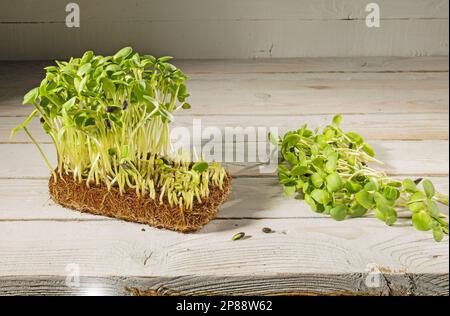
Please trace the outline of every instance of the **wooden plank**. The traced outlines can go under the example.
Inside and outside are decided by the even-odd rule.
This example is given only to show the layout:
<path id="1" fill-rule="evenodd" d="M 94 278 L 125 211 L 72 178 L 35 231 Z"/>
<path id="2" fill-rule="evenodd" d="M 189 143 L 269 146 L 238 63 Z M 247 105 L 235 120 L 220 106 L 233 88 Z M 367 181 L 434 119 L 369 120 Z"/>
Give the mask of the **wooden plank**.
<path id="1" fill-rule="evenodd" d="M 283 58 L 261 59 L 196 59 L 192 60 L 175 58 L 173 62 L 190 76 L 209 75 L 254 74 L 262 75 L 267 74 L 275 75 L 286 74 L 331 74 L 372 73 L 387 73 L 391 75 L 399 74 L 418 73 L 449 72 L 448 57 L 444 56 L 389 57 L 381 57 L 357 56 L 350 58 L 339 57 L 306 58 Z M 41 61 L 0 61 L 0 80 L 5 80 L 2 85 L 10 83 L 18 80 L 30 82 L 39 83 L 39 79 L 43 77 L 43 68 L 52 64 L 51 59 Z"/>
<path id="2" fill-rule="evenodd" d="M 412 19 L 384 20 L 382 28 L 375 29 L 367 27 L 365 20 L 282 20 L 219 20 L 161 21 L 128 21 L 124 22 L 96 21 L 85 21 L 81 28 L 68 28 L 62 23 L 34 23 L 28 24 L 6 23 L 0 24 L 0 39 L 4 48 L 0 53 L 0 60 L 27 60 L 65 58 L 75 55 L 80 55 L 85 51 L 91 49 L 103 54 L 112 54 L 125 45 L 130 45 L 139 51 L 159 55 L 170 55 L 180 58 L 261 58 L 312 57 L 387 56 L 409 56 L 448 55 L 448 19 Z M 108 34 L 115 34 L 113 39 L 101 35 Z"/>
<path id="3" fill-rule="evenodd" d="M 350 130 L 361 134 L 368 140 L 448 140 L 449 117 L 438 113 L 396 114 L 381 114 L 358 114 L 345 116 L 342 126 L 345 130 Z M 277 128 L 281 136 L 288 131 L 297 129 L 300 125 L 307 124 L 312 128 L 328 125 L 331 122 L 333 115 L 307 115 L 273 116 L 260 115 L 244 116 L 220 116 L 214 115 L 197 117 L 184 115 L 176 118 L 172 128 L 183 127 L 187 128 L 192 132 L 194 126 L 201 124 L 202 130 L 212 127 L 219 128 L 223 133 L 226 127 L 232 128 L 239 127 L 265 127 L 268 132 L 270 128 Z M 11 130 L 16 126 L 24 121 L 24 117 L 0 117 L 0 143 L 31 143 L 27 134 L 21 130 L 11 139 L 9 138 Z M 35 118 L 28 127 L 34 138 L 41 143 L 50 143 L 51 139 L 41 128 L 39 121 Z"/>
<path id="4" fill-rule="evenodd" d="M 368 217 L 340 222 L 318 219 L 222 220 L 215 220 L 198 233 L 189 235 L 148 228 L 142 232 L 143 225 L 115 221 L 99 222 L 1 222 L 2 240 L 0 247 L 0 277 L 45 275 L 52 276 L 65 276 L 67 264 L 78 264 L 81 275 L 98 277 L 113 276 L 177 277 L 190 275 L 211 277 L 238 276 L 323 275 L 347 275 L 368 272 L 374 264 L 379 270 L 406 276 L 420 274 L 435 274 L 448 280 L 449 258 L 448 238 L 437 244 L 430 234 L 418 231 L 402 220 L 393 228 Z M 245 232 L 249 238 L 236 242 L 230 240 L 231 236 L 240 231 Z M 276 233 L 265 234 L 260 231 L 264 227 L 271 227 Z"/>
<path id="5" fill-rule="evenodd" d="M 190 82 L 189 89 L 193 92 L 190 101 L 194 106 L 192 113 L 242 115 L 254 115 L 258 113 L 264 113 L 264 115 L 285 114 L 294 114 L 365 113 L 391 113 L 448 112 L 448 79 L 444 80 L 346 80 L 295 81 L 289 80 L 258 80 Z"/>
<path id="6" fill-rule="evenodd" d="M 278 73 L 272 72 L 266 72 L 260 73 L 251 71 L 243 73 L 188 73 L 188 82 L 207 81 L 221 81 L 225 80 L 230 81 L 256 80 L 265 81 L 313 81 L 340 80 L 344 81 L 355 80 L 389 80 L 393 81 L 402 80 L 448 80 L 448 72 L 444 67 L 439 70 L 433 71 L 395 71 L 371 70 L 365 71 L 361 69 L 360 71 L 332 71 L 334 70 L 319 72 L 282 72 Z M 10 82 L 5 82 L 6 86 Z"/>
<path id="7" fill-rule="evenodd" d="M 193 107 L 190 111 L 181 111 L 178 115 L 254 115 L 260 113 L 264 115 L 279 115 L 322 114 L 340 113 L 344 114 L 399 113 L 447 113 L 449 101 L 448 88 L 448 77 L 439 79 L 412 80 L 368 79 L 341 80 L 337 79 L 311 80 L 264 80 L 260 79 L 238 80 L 192 80 L 188 82 L 188 88 L 192 96 L 189 100 Z M 0 116 L 23 116 L 31 112 L 31 106 L 20 106 L 24 95 L 28 89 L 24 84 L 18 83 L 15 87 L 8 87 L 0 88 Z"/>
<path id="8" fill-rule="evenodd" d="M 268 74 L 272 75 L 287 74 L 324 74 L 331 75 L 334 73 L 338 74 L 361 73 L 388 73 L 392 75 L 399 73 L 408 73 L 415 72 L 420 73 L 431 72 L 448 72 L 448 57 L 442 56 L 390 57 L 372 57 L 357 56 L 350 58 L 339 57 L 305 58 L 274 58 L 226 60 L 179 60 L 175 59 L 174 63 L 191 76 L 197 74 L 203 75 L 208 74 L 216 75 L 235 74 Z"/>
<path id="9" fill-rule="evenodd" d="M 298 114 L 296 106 L 301 106 L 301 113 L 335 113 L 335 107 L 342 112 L 357 112 L 372 113 L 378 110 L 412 112 L 448 111 L 448 58 L 387 58 L 359 58 L 279 59 L 244 61 L 240 60 L 228 61 L 177 61 L 178 65 L 190 75 L 189 88 L 193 98 L 193 110 L 180 113 L 180 115 L 223 114 L 225 109 L 235 105 L 240 107 L 240 114 L 253 114 L 256 106 L 260 112 L 275 114 Z M 44 60 L 44 62 L 0 62 L 0 116 L 23 116 L 30 112 L 30 107 L 21 107 L 22 97 L 28 90 L 38 85 L 44 74 L 42 68 L 52 63 Z M 241 82 L 246 89 L 240 88 Z M 320 107 L 316 106 L 321 101 Z"/>
<path id="10" fill-rule="evenodd" d="M 428 140 L 426 141 L 375 141 L 371 142 L 380 160 L 385 162 L 385 165 L 376 167 L 386 171 L 390 174 L 395 175 L 447 175 L 449 171 L 448 161 L 449 159 L 449 141 L 438 141 Z M 1 144 L 0 149 L 3 155 L 0 155 L 0 164 L 2 168 L 0 171 L 0 178 L 47 178 L 49 175 L 49 171 L 46 167 L 35 146 L 31 144 Z M 244 153 L 244 162 L 233 162 L 225 164 L 233 176 L 257 176 L 261 175 L 260 170 L 262 163 L 246 162 L 248 152 L 257 152 L 258 146 L 265 146 L 268 144 L 262 143 L 240 143 L 236 144 L 230 144 L 223 148 L 223 153 L 229 152 L 240 153 Z M 55 165 L 56 157 L 54 152 L 53 145 L 47 144 L 41 146 L 52 164 Z"/>
<path id="11" fill-rule="evenodd" d="M 222 277 L 206 276 L 185 276 L 172 278 L 158 277 L 80 277 L 80 287 L 67 287 L 65 277 L 45 276 L 37 276 L 27 277 L 21 276 L 1 277 L 0 295 L 4 296 L 15 295 L 40 296 L 45 295 L 58 296 L 62 295 L 115 296 L 141 295 L 162 296 L 185 295 L 220 295 L 229 296 L 238 295 L 242 296 L 311 295 L 337 295 L 341 296 L 350 295 L 379 295 L 448 296 L 448 274 L 407 274 L 409 275 L 384 272 L 379 274 L 380 278 L 380 288 L 367 287 L 365 283 L 366 278 L 370 277 L 367 273 L 328 275 L 313 274 L 266 276 L 226 276 Z"/>
<path id="12" fill-rule="evenodd" d="M 305 202 L 284 196 L 280 185 L 275 177 L 267 178 L 244 178 L 234 178 L 232 194 L 229 199 L 220 209 L 217 218 L 222 219 L 236 219 L 251 218 L 255 219 L 272 218 L 327 218 L 326 216 L 313 212 Z M 74 212 L 58 206 L 49 199 L 48 190 L 48 181 L 44 179 L 0 179 L 0 221 L 23 220 L 31 221 L 55 220 L 65 221 L 74 220 L 86 221 L 90 220 L 103 221 L 108 218 Z M 440 193 L 448 195 L 449 191 L 448 177 L 429 177 Z M 401 216 L 410 217 L 410 212 L 400 212 Z M 448 207 L 442 207 L 442 211 L 448 214 Z M 408 177 L 414 179 L 417 177 L 413 175 Z"/>
<path id="13" fill-rule="evenodd" d="M 245 65 L 246 69 L 242 69 L 243 73 L 239 73 L 231 67 L 228 73 L 225 69 L 218 69 L 218 72 L 203 72 L 203 67 L 208 64 L 198 61 L 189 61 L 177 60 L 173 62 L 188 75 L 188 83 L 195 83 L 200 84 L 204 82 L 214 81 L 221 82 L 226 80 L 231 82 L 250 81 L 278 81 L 282 82 L 287 81 L 311 81 L 326 82 L 330 80 L 334 81 L 377 80 L 387 81 L 408 80 L 434 80 L 439 81 L 448 80 L 448 70 L 442 65 L 439 70 L 434 68 L 438 67 L 438 64 L 430 66 L 431 70 L 406 70 L 390 71 L 375 67 L 371 69 L 364 70 L 364 67 L 358 70 L 354 64 L 355 69 L 346 71 L 332 70 L 315 71 L 283 72 L 283 68 L 279 67 L 281 72 L 271 72 L 277 70 L 277 66 L 271 67 L 269 63 L 264 73 L 264 68 L 258 67 L 259 64 L 249 64 Z M 2 82 L 0 89 L 2 95 L 9 91 L 9 95 L 25 92 L 39 85 L 41 80 L 45 77 L 45 73 L 44 68 L 50 65 L 54 65 L 54 61 L 44 61 L 40 62 L 24 62 L 24 64 L 18 64 L 11 62 L 0 62 L 0 69 L 9 75 L 0 77 L 0 82 Z M 291 63 L 291 67 L 298 67 L 298 65 Z M 223 63 L 224 68 L 227 63 Z M 28 64 L 31 68 L 26 68 Z"/>
<path id="14" fill-rule="evenodd" d="M 275 5 L 269 0 L 224 1 L 218 0 L 192 0 L 188 2 L 181 0 L 154 0 L 150 2 L 143 0 L 130 0 L 126 2 L 118 0 L 98 0 L 94 2 L 87 0 L 78 0 L 83 21 L 101 20 L 106 21 L 124 21 L 147 20 L 155 21 L 218 20 L 252 20 L 297 19 L 309 20 L 348 19 L 365 19 L 367 13 L 365 9 L 367 2 L 360 0 L 317 0 L 313 1 L 301 0 L 281 0 Z M 56 0 L 46 0 L 46 6 L 34 0 L 3 0 L 0 15 L 0 22 L 51 22 L 64 21 L 66 16 L 65 7 L 67 3 Z M 419 19 L 425 19 L 448 18 L 448 0 L 398 0 L 394 1 L 380 0 L 376 3 L 380 6 L 382 19 L 402 19 L 406 18 Z"/>

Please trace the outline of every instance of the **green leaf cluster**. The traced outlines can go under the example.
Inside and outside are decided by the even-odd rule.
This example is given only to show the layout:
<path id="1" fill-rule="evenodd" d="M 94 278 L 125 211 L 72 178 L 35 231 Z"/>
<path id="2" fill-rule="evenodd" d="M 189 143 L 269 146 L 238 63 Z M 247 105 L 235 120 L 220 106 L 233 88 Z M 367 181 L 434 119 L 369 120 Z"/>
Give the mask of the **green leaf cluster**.
<path id="1" fill-rule="evenodd" d="M 424 189 L 420 190 L 415 182 L 408 179 L 401 182 L 391 179 L 383 172 L 371 168 L 369 164 L 375 162 L 381 163 L 375 158 L 375 151 L 360 135 L 354 132 L 344 132 L 340 126 L 342 116 L 335 116 L 331 124 L 322 129 L 311 130 L 305 125 L 298 129 L 287 133 L 282 138 L 269 140 L 278 145 L 280 150 L 281 160 L 278 166 L 278 177 L 286 195 L 293 195 L 297 194 L 307 202 L 313 211 L 329 215 L 336 220 L 341 221 L 347 218 L 361 217 L 371 212 L 380 220 L 389 225 L 393 225 L 397 222 L 399 208 L 408 208 L 412 213 L 412 221 L 415 228 L 427 231 L 432 229 L 434 238 L 438 241 L 442 240 L 443 236 L 448 234 L 448 222 L 444 221 L 437 203 L 442 203 L 448 205 L 448 198 L 436 192 L 432 183 L 428 179 L 421 182 Z"/>
<path id="2" fill-rule="evenodd" d="M 46 74 L 40 85 L 27 93 L 22 103 L 34 105 L 35 109 L 26 121 L 12 130 L 11 137 L 20 129 L 24 129 L 39 149 L 51 171 L 55 174 L 71 174 L 76 179 L 91 184 L 103 184 L 110 188 L 117 185 L 122 193 L 129 189 L 134 190 L 141 196 L 148 194 L 153 198 L 160 197 L 161 202 L 165 201 L 183 208 L 191 208 L 194 200 L 200 201 L 209 195 L 209 185 L 222 186 L 226 171 L 218 164 L 209 165 L 202 162 L 193 165 L 189 159 L 179 158 L 186 155 L 177 155 L 170 157 L 169 153 L 171 148 L 169 126 L 178 110 L 191 108 L 187 100 L 189 96 L 185 82 L 188 78 L 182 71 L 169 62 L 171 57 L 155 57 L 134 52 L 131 47 L 125 47 L 112 56 L 95 55 L 91 50 L 79 58 L 72 58 L 68 61 L 56 61 L 56 64 L 45 68 Z M 41 149 L 27 129 L 28 123 L 39 114 L 42 127 L 51 138 L 55 146 L 58 158 L 58 164 L 55 171 Z"/>

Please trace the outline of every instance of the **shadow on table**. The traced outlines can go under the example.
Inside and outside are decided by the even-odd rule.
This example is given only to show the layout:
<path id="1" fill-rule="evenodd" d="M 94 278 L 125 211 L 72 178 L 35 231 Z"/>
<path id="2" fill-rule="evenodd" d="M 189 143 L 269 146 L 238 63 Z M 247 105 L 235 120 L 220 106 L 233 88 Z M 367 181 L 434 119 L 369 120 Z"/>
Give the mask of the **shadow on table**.
<path id="1" fill-rule="evenodd" d="M 243 227 L 252 221 L 267 218 L 276 218 L 275 210 L 277 211 L 276 207 L 280 204 L 280 199 L 284 199 L 282 190 L 275 177 L 269 177 L 253 178 L 246 177 L 233 179 L 233 189 L 228 201 L 223 204 L 218 213 L 214 221 L 214 225 L 208 225 L 200 233 L 204 232 L 205 230 L 209 233 L 213 231 L 223 231 L 234 230 L 238 227 Z"/>

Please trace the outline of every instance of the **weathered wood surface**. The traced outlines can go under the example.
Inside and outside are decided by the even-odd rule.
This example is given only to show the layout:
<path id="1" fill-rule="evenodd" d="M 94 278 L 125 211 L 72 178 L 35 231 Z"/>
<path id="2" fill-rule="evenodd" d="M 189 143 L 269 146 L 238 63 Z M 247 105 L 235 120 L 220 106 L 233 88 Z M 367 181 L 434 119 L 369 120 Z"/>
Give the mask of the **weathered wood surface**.
<path id="1" fill-rule="evenodd" d="M 448 140 L 448 133 L 449 117 L 445 116 L 440 113 L 424 113 L 419 115 L 403 113 L 395 115 L 381 113 L 369 115 L 362 114 L 346 115 L 342 124 L 342 129 L 349 130 L 365 135 L 365 140 Z M 226 127 L 246 127 L 250 126 L 255 128 L 264 127 L 268 130 L 273 127 L 278 129 L 280 136 L 290 130 L 294 130 L 307 123 L 312 129 L 326 125 L 331 122 L 333 115 L 303 115 L 253 115 L 249 116 L 227 115 L 195 116 L 183 116 L 177 117 L 173 127 L 187 127 L 192 133 L 193 127 L 200 124 L 202 128 L 217 127 L 224 133 Z M 25 117 L 0 117 L 0 143 L 32 143 L 24 131 L 20 130 L 14 137 L 10 139 L 10 133 L 13 128 L 24 121 Z M 38 120 L 33 120 L 28 127 L 34 138 L 41 143 L 51 143 L 51 139 L 43 130 Z M 175 132 L 172 137 L 176 138 Z"/>
<path id="2" fill-rule="evenodd" d="M 392 175 L 447 175 L 449 171 L 449 142 L 445 140 L 426 140 L 422 141 L 372 141 L 371 144 L 377 153 L 380 160 L 386 163 L 380 166 L 374 165 L 378 168 L 385 170 Z M 36 147 L 32 144 L 1 144 L 2 154 L 0 157 L 0 165 L 3 167 L 0 170 L 0 178 L 47 178 L 51 173 L 43 161 Z M 259 147 L 269 148 L 269 145 L 264 142 L 241 142 L 243 143 L 225 144 L 222 150 L 224 158 L 226 152 L 243 153 L 244 162 L 226 162 L 225 164 L 232 176 L 244 176 L 275 175 L 272 172 L 262 173 L 260 167 L 264 166 L 265 160 L 257 162 L 246 162 L 248 158 L 247 152 L 255 153 Z M 53 144 L 42 144 L 41 147 L 53 165 L 56 165 L 56 155 Z M 220 143 L 218 148 L 222 147 Z"/>
<path id="3" fill-rule="evenodd" d="M 384 223 L 368 218 L 363 218 L 339 222 L 319 219 L 305 219 L 217 220 L 208 225 L 198 233 L 189 235 L 148 228 L 142 232 L 143 225 L 136 225 L 118 221 L 70 221 L 66 222 L 48 221 L 26 221 L 0 222 L 2 233 L 2 243 L 0 247 L 1 275 L 65 275 L 65 265 L 72 263 L 80 264 L 83 276 L 129 276 L 232 275 L 260 275 L 277 273 L 352 273 L 363 272 L 369 263 L 375 263 L 393 273 L 438 273 L 448 266 L 448 242 L 434 243 L 431 236 L 414 230 L 405 218 L 389 230 Z M 230 238 L 239 231 L 245 231 L 248 238 L 234 242 Z M 271 227 L 275 232 L 271 234 L 261 232 L 262 227 Z"/>
<path id="4" fill-rule="evenodd" d="M 353 59 L 339 58 L 262 60 L 246 61 L 181 61 L 176 63 L 192 78 L 188 83 L 192 101 L 195 105 L 190 111 L 181 111 L 179 115 L 193 116 L 220 115 L 286 115 L 325 114 L 340 113 L 345 114 L 446 113 L 448 109 L 448 58 L 442 57 L 420 58 L 366 58 Z M 22 96 L 30 89 L 38 85 L 44 74 L 42 69 L 51 62 L 40 62 L 10 63 L 0 62 L 0 116 L 24 116 L 30 113 L 31 107 L 21 106 Z"/>
<path id="5" fill-rule="evenodd" d="M 249 288 L 246 278 L 253 279 L 253 291 L 256 292 L 266 285 L 266 291 L 278 292 L 287 283 L 286 292 L 293 286 L 283 280 L 285 275 L 294 275 L 299 282 L 291 291 L 304 292 L 363 292 L 367 287 L 365 283 L 366 273 L 379 270 L 382 282 L 384 274 L 397 281 L 393 288 L 407 287 L 412 283 L 420 284 L 413 294 L 424 294 L 424 288 L 431 294 L 445 294 L 448 289 L 448 278 L 443 271 L 448 271 L 448 241 L 438 244 L 429 237 L 411 228 L 409 224 L 400 223 L 389 229 L 383 223 L 367 218 L 338 223 L 316 219 L 226 220 L 216 220 L 197 234 L 185 235 L 150 229 L 142 231 L 142 225 L 133 225 L 115 221 L 99 222 L 1 222 L 0 227 L 4 234 L 0 248 L 1 278 L 20 275 L 29 277 L 43 275 L 65 278 L 67 265 L 77 264 L 83 277 L 136 277 L 140 276 L 170 278 L 175 284 L 169 280 L 165 288 L 169 291 L 180 291 L 175 280 L 183 276 L 192 276 L 192 284 L 186 284 L 187 292 L 198 289 L 197 281 L 212 276 L 211 281 L 203 286 L 204 291 L 239 294 L 239 286 L 231 290 L 221 283 L 231 277 L 244 276 L 241 286 Z M 250 238 L 236 242 L 230 240 L 231 236 L 238 231 L 245 231 Z M 271 234 L 263 234 L 260 229 L 270 226 L 275 232 Z M 375 291 L 389 293 L 390 287 L 382 286 Z M 274 280 L 271 286 L 263 279 L 268 277 Z M 140 288 L 140 284 L 135 282 L 134 286 Z"/>
<path id="6" fill-rule="evenodd" d="M 366 1 L 356 0 L 333 0 L 307 1 L 282 0 L 275 3 L 268 0 L 237 1 L 203 0 L 189 1 L 173 0 L 169 2 L 137 0 L 122 2 L 79 0 L 81 21 L 81 28 L 69 28 L 65 26 L 66 11 L 64 2 L 53 0 L 47 5 L 43 6 L 38 2 L 30 0 L 5 0 L 0 3 L 0 40 L 4 45 L 0 55 L 0 59 L 46 59 L 72 55 L 92 48 L 110 54 L 128 42 L 141 51 L 157 54 L 171 54 L 179 58 L 248 58 L 271 57 L 368 56 L 411 56 L 448 55 L 448 0 L 385 0 L 376 2 L 380 7 L 381 28 L 374 29 L 366 26 Z M 103 34 L 114 34 L 113 39 Z"/>
<path id="7" fill-rule="evenodd" d="M 217 218 L 222 219 L 237 219 L 300 218 L 328 218 L 321 214 L 312 212 L 305 202 L 284 196 L 281 187 L 275 177 L 262 178 L 258 177 L 241 177 L 233 180 L 233 190 L 229 199 L 222 207 Z M 97 220 L 101 221 L 109 219 L 92 215 L 75 212 L 62 208 L 54 203 L 48 196 L 48 179 L 0 179 L 0 201 L 0 221 L 43 220 Z M 437 190 L 444 194 L 449 194 L 449 185 L 447 177 L 428 177 L 435 185 Z M 403 212 L 400 216 L 410 217 L 410 212 Z M 405 177 L 415 179 L 417 175 Z M 442 210 L 448 213 L 448 209 L 444 208 Z M 26 200 L 23 196 L 26 191 Z"/>
<path id="8" fill-rule="evenodd" d="M 443 275 L 425 274 L 379 274 L 381 287 L 375 288 L 365 286 L 365 280 L 372 276 L 367 273 L 358 273 L 356 274 L 339 274 L 335 275 L 311 274 L 292 275 L 288 274 L 282 274 L 275 276 L 228 276 L 224 277 L 210 276 L 185 276 L 173 278 L 157 277 L 81 277 L 79 287 L 67 287 L 65 277 L 45 276 L 14 276 L 1 278 L 2 286 L 0 290 L 0 295 L 16 295 L 20 293 L 24 295 L 50 295 L 54 296 L 63 295 L 149 295 L 153 296 L 182 295 L 192 296 L 199 295 L 254 295 L 261 296 L 284 295 L 421 295 L 448 295 L 447 279 Z"/>
<path id="9" fill-rule="evenodd" d="M 441 73 L 434 76 L 419 74 L 420 78 L 408 78 L 409 75 L 398 75 L 396 79 L 383 79 L 387 74 L 373 74 L 374 79 L 353 79 L 347 75 L 335 75 L 335 79 L 330 78 L 324 73 L 323 78 L 313 79 L 278 79 L 272 76 L 265 79 L 237 79 L 241 75 L 232 75 L 235 79 L 193 80 L 188 83 L 191 94 L 190 103 L 197 105 L 189 111 L 180 111 L 180 115 L 258 115 L 277 115 L 321 114 L 340 113 L 344 114 L 395 113 L 445 113 L 449 102 L 447 77 Z M 30 112 L 31 107 L 27 106 L 21 107 L 22 97 L 27 91 L 39 83 L 34 81 L 26 88 L 19 84 L 9 84 L 7 76 L 2 82 L 0 90 L 2 109 L 1 115 L 25 115 Z"/>
<path id="10" fill-rule="evenodd" d="M 218 218 L 198 233 L 186 235 L 154 229 L 140 225 L 65 210 L 50 201 L 47 192 L 47 179 L 49 174 L 36 149 L 22 133 L 9 141 L 9 130 L 23 119 L 29 109 L 18 106 L 21 95 L 38 81 L 44 62 L 0 65 L 0 284 L 0 294 L 11 295 L 75 294 L 132 295 L 131 288 L 139 289 L 141 294 L 173 295 L 223 294 L 228 295 L 318 294 L 427 295 L 449 295 L 449 254 L 448 237 L 441 243 L 435 243 L 430 235 L 411 228 L 409 213 L 402 213 L 398 224 L 390 228 L 371 217 L 338 222 L 310 211 L 303 201 L 283 197 L 275 176 L 260 173 L 257 164 L 235 163 L 227 165 L 235 177 L 232 197 L 219 211 Z M 184 61 L 192 80 L 190 88 L 196 96 L 193 111 L 178 118 L 177 125 L 190 127 L 193 118 L 202 119 L 202 127 L 276 126 L 282 133 L 306 122 L 314 127 L 328 122 L 334 113 L 347 113 L 343 126 L 357 131 L 370 140 L 389 173 L 403 178 L 430 177 L 441 192 L 448 194 L 448 61 L 444 58 L 416 59 L 364 58 L 356 60 L 341 59 L 248 61 L 240 62 Z M 82 285 L 77 289 L 66 286 L 66 264 L 79 264 Z M 54 163 L 53 148 L 34 122 L 31 128 Z M 369 273 L 379 278 L 380 287 L 367 287 L 366 280 Z M 261 142 L 238 143 L 237 151 L 260 146 Z M 230 237 L 241 230 L 250 238 L 233 242 Z M 275 233 L 262 234 L 262 227 L 271 227 Z M 364 105 L 355 110 L 357 101 Z"/>
<path id="11" fill-rule="evenodd" d="M 263 58 L 316 57 L 336 56 L 340 57 L 363 56 L 448 56 L 448 19 L 437 19 L 398 19 L 382 21 L 383 27 L 376 30 L 367 27 L 365 20 L 352 19 L 336 20 L 244 20 L 232 21 L 228 20 L 204 21 L 197 20 L 185 21 L 85 21 L 81 28 L 67 28 L 63 22 L 49 23 L 0 23 L 0 39 L 4 44 L 0 56 L 0 60 L 67 58 L 74 55 L 80 55 L 85 51 L 91 49 L 103 54 L 113 54 L 127 43 L 139 51 L 156 55 L 172 55 L 179 58 Z M 112 42 L 111 37 L 101 36 L 109 33 L 115 35 Z M 160 43 L 152 46 L 151 43 Z"/>
<path id="12" fill-rule="evenodd" d="M 410 58 L 406 57 L 370 57 L 356 56 L 351 58 L 324 57 L 316 58 L 285 58 L 263 59 L 206 59 L 202 60 L 194 59 L 178 59 L 171 60 L 192 78 L 202 78 L 206 75 L 221 75 L 215 79 L 229 75 L 238 74 L 247 77 L 257 74 L 258 78 L 266 74 L 277 76 L 300 73 L 306 75 L 319 76 L 325 74 L 352 74 L 363 73 L 367 75 L 374 73 L 383 73 L 393 75 L 397 73 L 422 73 L 432 76 L 436 73 L 445 73 L 449 71 L 448 56 L 419 56 Z M 4 72 L 0 73 L 0 78 L 6 77 L 24 80 L 28 82 L 38 81 L 43 73 L 43 68 L 54 62 L 51 60 L 36 60 L 32 61 L 0 61 L 0 65 Z"/>
<path id="13" fill-rule="evenodd" d="M 87 0 L 77 0 L 80 6 L 86 13 L 85 20 L 107 20 L 112 19 L 116 21 L 143 20 L 164 20 L 168 21 L 191 20 L 247 20 L 262 19 L 266 20 L 281 19 L 323 20 L 354 19 L 365 19 L 366 15 L 365 8 L 366 1 L 356 0 L 280 0 L 276 6 L 269 0 L 253 0 L 239 1 L 233 0 L 226 2 L 219 0 L 192 0 L 188 3 L 181 0 L 154 0 L 150 2 L 143 0 L 130 0 L 125 3 L 119 0 L 98 0 L 94 2 Z M 38 5 L 35 0 L 3 0 L 4 8 L 0 16 L 0 22 L 40 22 L 44 21 L 53 22 L 63 22 L 66 16 L 65 7 L 67 3 L 56 0 L 46 0 L 47 6 Z M 448 1 L 442 0 L 398 0 L 394 2 L 389 0 L 381 0 L 377 2 L 383 9 L 382 17 L 386 19 L 415 18 L 425 19 L 442 18 L 448 18 Z"/>

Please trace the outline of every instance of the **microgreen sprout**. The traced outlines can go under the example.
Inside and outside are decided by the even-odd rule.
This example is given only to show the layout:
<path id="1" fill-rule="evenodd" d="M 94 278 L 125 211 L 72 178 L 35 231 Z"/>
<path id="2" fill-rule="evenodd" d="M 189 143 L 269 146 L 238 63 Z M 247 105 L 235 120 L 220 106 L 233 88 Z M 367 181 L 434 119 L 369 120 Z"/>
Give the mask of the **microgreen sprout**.
<path id="1" fill-rule="evenodd" d="M 27 93 L 24 98 L 23 104 L 33 104 L 35 109 L 26 120 L 12 131 L 11 137 L 20 129 L 24 130 L 38 149 L 54 176 L 70 175 L 80 182 L 85 181 L 87 186 L 94 185 L 103 185 L 110 189 L 117 186 L 122 194 L 128 190 L 134 190 L 138 196 L 148 196 L 153 199 L 159 198 L 161 203 L 166 203 L 184 209 L 191 209 L 195 201 L 201 202 L 208 197 L 210 185 L 222 188 L 226 174 L 225 170 L 217 163 L 209 165 L 204 162 L 193 163 L 182 155 L 170 153 L 169 125 L 173 120 L 174 113 L 181 109 L 187 109 L 191 107 L 186 101 L 189 96 L 185 83 L 187 76 L 179 69 L 168 62 L 172 57 L 155 57 L 148 55 L 140 55 L 127 46 L 112 56 L 97 56 L 91 51 L 86 52 L 81 58 L 72 58 L 68 61 L 57 61 L 55 66 L 45 67 L 46 75 L 40 85 Z M 40 121 L 43 128 L 53 141 L 57 155 L 57 167 L 53 167 L 39 145 L 28 130 L 27 125 L 36 115 L 40 115 Z"/>
<path id="2" fill-rule="evenodd" d="M 359 135 L 353 132 L 344 132 L 340 126 L 342 116 L 335 116 L 332 123 L 322 130 L 318 129 L 314 131 L 308 129 L 306 125 L 277 139 L 269 134 L 269 139 L 280 148 L 281 160 L 278 166 L 278 174 L 279 180 L 283 187 L 285 194 L 290 195 L 299 194 L 310 205 L 311 209 L 319 213 L 328 214 L 336 220 L 340 221 L 350 217 L 360 217 L 372 210 L 378 219 L 392 226 L 397 220 L 399 209 L 407 209 L 412 212 L 412 223 L 416 229 L 424 231 L 432 231 L 435 241 L 441 241 L 444 235 L 448 235 L 449 225 L 445 215 L 440 212 L 438 202 L 448 206 L 448 197 L 436 192 L 432 181 L 422 179 L 397 181 L 389 177 L 386 173 L 370 167 L 370 163 L 382 163 L 375 158 L 375 153 L 371 146 Z"/>

